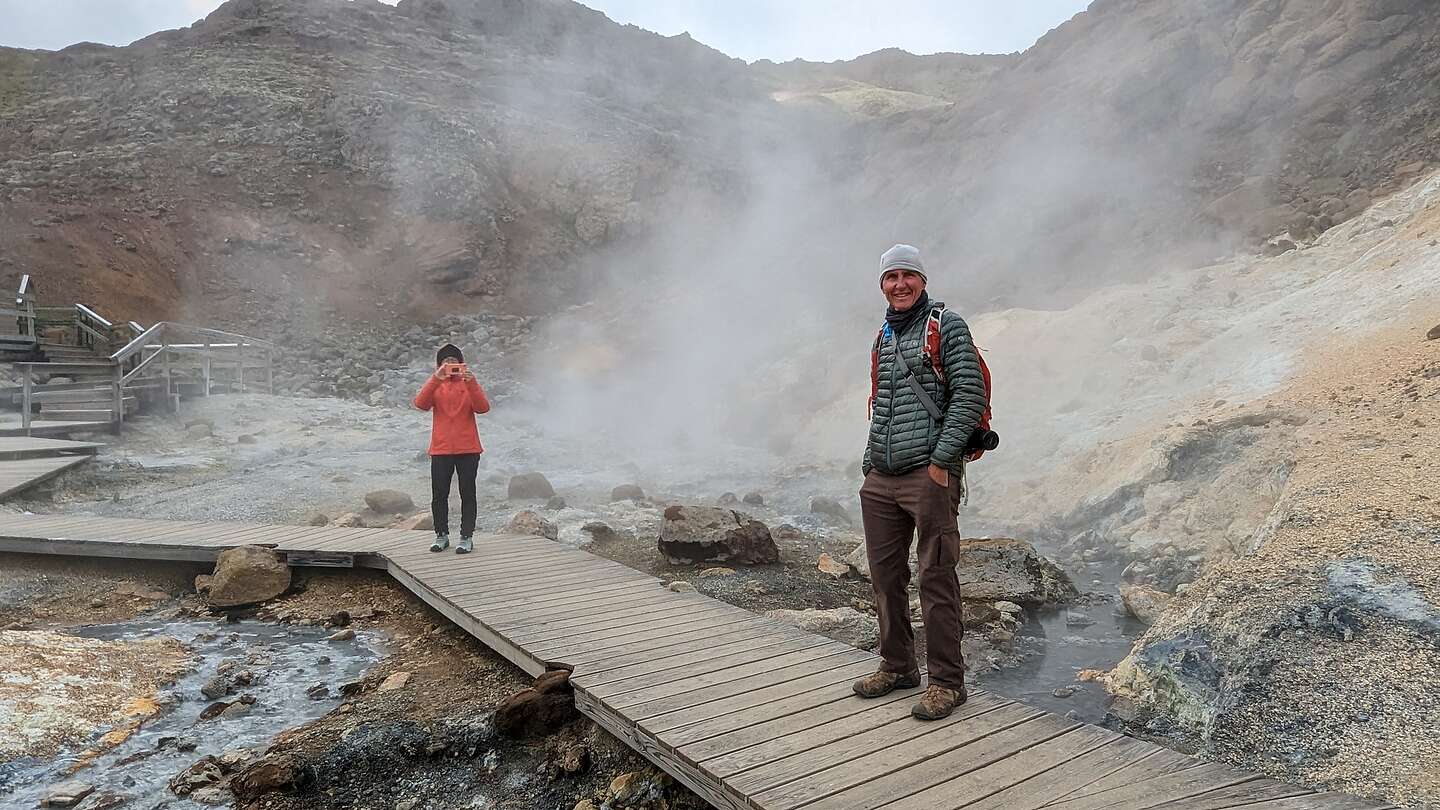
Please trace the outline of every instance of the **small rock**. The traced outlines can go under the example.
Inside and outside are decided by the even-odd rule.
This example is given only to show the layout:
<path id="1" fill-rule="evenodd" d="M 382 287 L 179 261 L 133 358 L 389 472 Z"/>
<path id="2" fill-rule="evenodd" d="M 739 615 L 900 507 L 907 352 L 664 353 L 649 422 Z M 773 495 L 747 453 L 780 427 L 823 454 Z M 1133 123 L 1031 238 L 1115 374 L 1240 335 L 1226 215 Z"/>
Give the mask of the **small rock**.
<path id="1" fill-rule="evenodd" d="M 852 523 L 849 514 L 839 502 L 831 498 L 820 496 L 816 496 L 811 499 L 809 512 L 830 517 L 847 524 Z"/>
<path id="2" fill-rule="evenodd" d="M 576 775 L 588 770 L 590 763 L 590 754 L 589 749 L 581 745 L 567 745 L 560 752 L 557 762 L 558 769 L 565 774 Z"/>
<path id="3" fill-rule="evenodd" d="M 597 806 L 590 799 L 583 799 L 574 806 L 573 810 L 598 810 Z"/>
<path id="4" fill-rule="evenodd" d="M 237 748 L 224 751 L 218 757 L 222 770 L 229 772 L 247 764 L 255 758 L 256 750 L 248 748 Z"/>
<path id="5" fill-rule="evenodd" d="M 837 561 L 827 553 L 822 552 L 819 557 L 817 566 L 819 571 L 836 579 L 843 579 L 849 577 L 852 571 L 852 567 L 848 564 Z"/>
<path id="6" fill-rule="evenodd" d="M 1067 699 L 1073 696 L 1077 691 L 1074 687 L 1065 686 L 1063 687 L 1059 687 L 1052 691 L 1052 696 L 1061 699 Z"/>
<path id="7" fill-rule="evenodd" d="M 368 493 L 365 497 L 365 502 L 368 508 L 375 512 L 382 514 L 399 514 L 414 510 L 414 502 L 408 494 L 392 489 L 383 489 Z"/>
<path id="8" fill-rule="evenodd" d="M 365 528 L 365 522 L 363 516 L 359 513 L 351 512 L 342 515 L 334 519 L 333 525 L 342 528 Z"/>
<path id="9" fill-rule="evenodd" d="M 392 674 L 385 679 L 378 688 L 378 692 L 386 692 L 395 691 L 404 688 L 407 684 L 411 677 L 411 673 L 407 671 L 400 671 Z"/>
<path id="10" fill-rule="evenodd" d="M 552 486 L 542 473 L 526 473 L 511 477 L 507 491 L 508 499 L 548 499 L 556 495 Z"/>
<path id="11" fill-rule="evenodd" d="M 716 502 L 718 506 L 727 507 L 737 505 L 740 501 L 739 497 L 734 492 L 726 492 L 717 498 Z"/>
<path id="12" fill-rule="evenodd" d="M 249 802 L 260 796 L 273 791 L 292 788 L 305 784 L 309 779 L 309 772 L 299 760 L 289 755 L 278 755 L 263 759 L 247 768 L 230 782 L 230 786 L 236 797 L 242 801 Z"/>
<path id="13" fill-rule="evenodd" d="M 544 507 L 548 510 L 557 511 L 567 508 L 567 501 L 562 497 L 557 495 L 549 499 Z"/>
<path id="14" fill-rule="evenodd" d="M 1170 605 L 1173 597 L 1154 588 L 1144 585 L 1124 585 L 1120 590 L 1123 604 L 1127 613 L 1139 621 L 1147 625 L 1153 625 Z"/>
<path id="15" fill-rule="evenodd" d="M 742 499 L 745 504 L 753 506 L 765 506 L 765 499 L 760 493 L 752 491 L 746 494 Z"/>
<path id="16" fill-rule="evenodd" d="M 242 698 L 228 705 L 220 712 L 219 717 L 223 719 L 231 719 L 244 716 L 250 713 L 255 704 L 253 698 L 248 702 Z"/>
<path id="17" fill-rule="evenodd" d="M 642 488 L 634 484 L 622 484 L 612 489 L 610 500 L 615 501 L 625 500 L 640 501 L 645 500 L 645 494 Z"/>
<path id="18" fill-rule="evenodd" d="M 337 631 L 326 638 L 327 640 L 337 642 L 350 641 L 354 639 L 356 635 L 353 629 L 348 628 Z"/>
<path id="19" fill-rule="evenodd" d="M 351 622 L 352 618 L 349 612 L 344 610 L 340 610 L 331 615 L 327 621 L 328 626 L 336 628 L 340 628 L 348 626 Z"/>
<path id="20" fill-rule="evenodd" d="M 514 515 L 501 532 L 507 534 L 546 537 L 551 540 L 558 540 L 558 526 L 554 523 L 533 510 L 524 510 Z"/>
<path id="21" fill-rule="evenodd" d="M 699 572 L 699 576 L 703 578 L 716 577 L 729 577 L 734 576 L 738 573 L 734 569 L 726 567 L 710 567 Z"/>
<path id="22" fill-rule="evenodd" d="M 995 609 L 1003 613 L 1010 614 L 1021 614 L 1025 611 L 1023 607 L 1013 602 L 1001 600 L 994 603 Z"/>
<path id="23" fill-rule="evenodd" d="M 696 592 L 696 588 L 691 583 L 679 580 L 670 583 L 667 587 L 670 591 L 678 593 L 691 593 Z"/>
<path id="24" fill-rule="evenodd" d="M 305 516 L 304 521 L 305 525 L 317 527 L 327 525 L 330 521 L 329 516 L 322 512 L 316 511 L 312 511 Z"/>
<path id="25" fill-rule="evenodd" d="M 240 434 L 237 439 L 237 444 L 252 445 L 258 444 L 258 437 L 253 434 Z"/>
<path id="26" fill-rule="evenodd" d="M 409 531 L 432 531 L 434 528 L 434 521 L 432 513 L 427 512 L 400 519 L 394 524 L 392 528 Z"/>
<path id="27" fill-rule="evenodd" d="M 327 685 L 323 683 L 318 683 L 313 685 L 306 690 L 306 695 L 312 700 L 322 700 L 328 698 L 330 693 Z"/>
<path id="28" fill-rule="evenodd" d="M 1065 623 L 1067 627 L 1081 628 L 1093 625 L 1095 623 L 1093 619 L 1086 614 L 1074 611 L 1067 611 L 1065 615 Z"/>
<path id="29" fill-rule="evenodd" d="M 218 675 L 208 680 L 201 688 L 201 694 L 208 699 L 214 701 L 227 694 L 230 689 L 230 681 L 226 676 Z"/>
<path id="30" fill-rule="evenodd" d="M 70 780 L 50 788 L 40 802 L 41 807 L 57 807 L 66 808 L 75 806 L 96 790 L 92 785 L 76 780 Z"/>

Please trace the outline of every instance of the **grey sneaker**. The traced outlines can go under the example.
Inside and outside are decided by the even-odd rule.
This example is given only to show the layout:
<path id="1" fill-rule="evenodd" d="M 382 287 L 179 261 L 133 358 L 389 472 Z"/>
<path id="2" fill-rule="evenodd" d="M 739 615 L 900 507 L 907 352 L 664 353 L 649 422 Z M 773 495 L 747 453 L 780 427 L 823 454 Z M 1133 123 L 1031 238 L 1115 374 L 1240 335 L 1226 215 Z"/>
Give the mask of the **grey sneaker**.
<path id="1" fill-rule="evenodd" d="M 462 536 L 457 546 L 456 551 L 457 554 L 469 554 L 473 549 L 472 537 L 468 536 Z"/>
<path id="2" fill-rule="evenodd" d="M 430 552 L 441 552 L 449 547 L 449 536 L 446 534 L 438 534 L 430 547 Z"/>

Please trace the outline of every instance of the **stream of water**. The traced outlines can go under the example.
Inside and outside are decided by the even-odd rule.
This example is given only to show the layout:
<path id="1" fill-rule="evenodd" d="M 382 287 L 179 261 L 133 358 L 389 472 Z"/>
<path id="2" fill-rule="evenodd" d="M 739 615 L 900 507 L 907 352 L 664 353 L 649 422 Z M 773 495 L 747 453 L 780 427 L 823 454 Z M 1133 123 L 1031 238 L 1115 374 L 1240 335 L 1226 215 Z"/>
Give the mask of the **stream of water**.
<path id="1" fill-rule="evenodd" d="M 22 759 L 0 764 L 0 806 L 19 808 L 35 808 L 54 785 L 74 779 L 95 787 L 95 797 L 111 796 L 134 808 L 198 808 L 208 806 L 176 796 L 168 787 L 170 779 L 203 757 L 241 749 L 264 749 L 280 731 L 309 722 L 332 710 L 340 702 L 339 685 L 359 679 L 383 654 L 379 636 L 359 632 L 352 641 L 327 641 L 329 631 L 318 627 L 277 625 L 251 621 L 227 624 L 210 621 L 140 621 L 74 628 L 75 635 L 110 640 L 135 640 L 167 636 L 180 640 L 193 652 L 195 668 L 159 697 L 168 708 L 147 722 L 127 740 L 79 769 L 78 751 L 65 752 L 51 760 Z M 226 666 L 253 673 L 253 678 L 225 700 L 234 700 L 239 693 L 255 697 L 251 710 L 240 716 L 200 720 L 200 714 L 211 701 L 200 690 Z M 309 690 L 325 685 L 324 695 Z"/>

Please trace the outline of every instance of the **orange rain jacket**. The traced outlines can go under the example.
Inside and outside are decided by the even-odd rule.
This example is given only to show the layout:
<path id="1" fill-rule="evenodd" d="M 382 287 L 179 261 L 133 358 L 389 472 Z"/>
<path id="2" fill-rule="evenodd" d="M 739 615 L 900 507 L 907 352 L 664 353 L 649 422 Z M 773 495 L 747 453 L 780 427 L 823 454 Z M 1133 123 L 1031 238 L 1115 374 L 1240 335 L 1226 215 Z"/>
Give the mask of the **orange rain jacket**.
<path id="1" fill-rule="evenodd" d="M 431 375 L 414 400 L 417 409 L 433 411 L 431 442 L 429 448 L 429 455 L 449 455 L 478 454 L 483 452 L 478 433 L 474 415 L 487 413 L 491 408 L 487 398 L 478 381 L 443 380 Z"/>

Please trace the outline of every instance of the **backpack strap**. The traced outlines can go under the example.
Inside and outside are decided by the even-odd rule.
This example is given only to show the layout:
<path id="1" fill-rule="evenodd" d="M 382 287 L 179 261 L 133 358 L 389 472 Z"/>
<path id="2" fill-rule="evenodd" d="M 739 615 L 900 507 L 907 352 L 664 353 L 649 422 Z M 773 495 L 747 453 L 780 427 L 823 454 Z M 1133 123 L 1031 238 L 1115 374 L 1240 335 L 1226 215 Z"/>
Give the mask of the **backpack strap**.
<path id="1" fill-rule="evenodd" d="M 942 303 L 932 308 L 927 318 L 925 337 L 922 346 L 922 357 L 924 361 L 936 374 L 943 386 L 947 384 L 943 358 L 943 346 L 941 329 L 943 314 L 946 308 Z"/>

